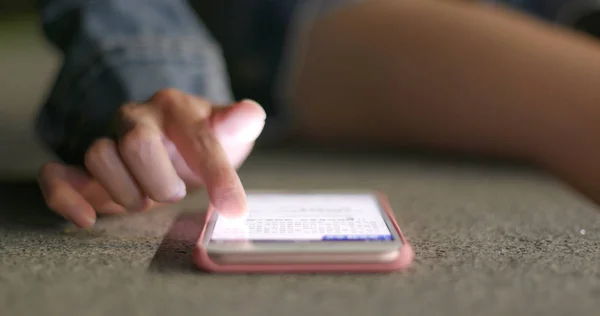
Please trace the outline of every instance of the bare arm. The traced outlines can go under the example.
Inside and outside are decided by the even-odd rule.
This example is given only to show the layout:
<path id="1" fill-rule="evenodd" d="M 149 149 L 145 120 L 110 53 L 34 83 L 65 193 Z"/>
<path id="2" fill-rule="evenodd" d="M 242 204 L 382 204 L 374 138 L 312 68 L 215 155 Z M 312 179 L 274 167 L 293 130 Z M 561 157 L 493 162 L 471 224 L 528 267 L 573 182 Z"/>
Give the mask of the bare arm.
<path id="1" fill-rule="evenodd" d="M 446 1 L 375 0 L 343 10 L 317 23 L 309 36 L 304 64 L 296 85 L 294 104 L 297 104 L 296 126 L 301 135 L 315 139 L 354 142 L 378 142 L 388 145 L 418 145 L 483 154 L 489 154 L 539 160 L 558 155 L 558 150 L 580 146 L 572 141 L 595 134 L 600 117 L 600 46 L 593 40 L 566 30 L 562 30 L 515 13 L 487 8 L 479 5 Z"/>

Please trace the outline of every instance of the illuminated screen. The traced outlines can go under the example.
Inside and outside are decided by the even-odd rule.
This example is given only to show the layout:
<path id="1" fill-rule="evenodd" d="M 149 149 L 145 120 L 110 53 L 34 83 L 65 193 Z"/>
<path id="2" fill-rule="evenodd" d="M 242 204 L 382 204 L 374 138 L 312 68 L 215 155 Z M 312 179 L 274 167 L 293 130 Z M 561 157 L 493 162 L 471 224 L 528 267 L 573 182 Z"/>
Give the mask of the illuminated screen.
<path id="1" fill-rule="evenodd" d="M 394 238 L 382 214 L 377 198 L 369 194 L 249 194 L 247 197 L 249 209 L 248 217 L 243 220 L 232 220 L 221 217 L 217 217 L 212 234 L 211 241 L 256 241 L 260 242 L 279 241 L 392 241 Z"/>

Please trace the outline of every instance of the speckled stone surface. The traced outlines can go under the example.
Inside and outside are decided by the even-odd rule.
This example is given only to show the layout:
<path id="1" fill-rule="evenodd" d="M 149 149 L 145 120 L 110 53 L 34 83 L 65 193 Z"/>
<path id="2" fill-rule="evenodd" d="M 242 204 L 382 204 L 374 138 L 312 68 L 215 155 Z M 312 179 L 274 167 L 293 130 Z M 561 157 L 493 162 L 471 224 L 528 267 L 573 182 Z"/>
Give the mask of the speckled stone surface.
<path id="1" fill-rule="evenodd" d="M 297 151 L 256 153 L 240 171 L 247 188 L 326 189 L 380 189 L 388 194 L 404 233 L 414 245 L 416 256 L 414 266 L 405 273 L 370 275 L 316 275 L 246 276 L 208 275 L 196 270 L 191 262 L 191 249 L 199 231 L 200 213 L 207 203 L 204 195 L 193 197 L 176 207 L 123 217 L 102 219 L 92 231 L 77 231 L 46 212 L 34 183 L 3 183 L 0 198 L 0 315 L 110 315 L 114 316 L 151 315 L 487 315 L 598 315 L 600 308 L 600 212 L 561 184 L 542 174 L 519 168 L 478 165 L 453 161 L 434 161 L 417 157 L 403 158 L 399 156 L 350 158 L 346 155 L 322 155 Z"/>

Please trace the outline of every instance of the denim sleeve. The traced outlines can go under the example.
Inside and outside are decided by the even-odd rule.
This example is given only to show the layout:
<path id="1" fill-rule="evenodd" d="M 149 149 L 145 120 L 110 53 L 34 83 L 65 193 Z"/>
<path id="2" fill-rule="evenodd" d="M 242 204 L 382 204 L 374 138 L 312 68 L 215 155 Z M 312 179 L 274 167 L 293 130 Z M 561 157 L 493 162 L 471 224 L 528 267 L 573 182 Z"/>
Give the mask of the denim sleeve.
<path id="1" fill-rule="evenodd" d="M 575 13 L 580 13 L 584 15 L 592 12 L 585 12 L 589 10 L 596 11 L 600 8 L 600 4 L 598 0 L 485 0 L 483 2 L 500 3 L 532 15 L 552 23 L 561 23 L 562 17 L 568 11 L 574 9 L 577 11 L 584 10 L 581 12 L 572 12 Z M 566 17 L 567 19 L 572 17 Z"/>
<path id="2" fill-rule="evenodd" d="M 206 28 L 184 0 L 39 0 L 43 29 L 47 38 L 63 55 L 63 64 L 37 119 L 36 131 L 44 143 L 66 163 L 81 165 L 86 150 L 95 139 L 107 135 L 109 126 L 117 110 L 123 103 L 145 101 L 161 88 L 176 88 L 192 94 L 200 95 L 218 103 L 231 102 L 232 95 L 224 61 L 219 47 Z"/>

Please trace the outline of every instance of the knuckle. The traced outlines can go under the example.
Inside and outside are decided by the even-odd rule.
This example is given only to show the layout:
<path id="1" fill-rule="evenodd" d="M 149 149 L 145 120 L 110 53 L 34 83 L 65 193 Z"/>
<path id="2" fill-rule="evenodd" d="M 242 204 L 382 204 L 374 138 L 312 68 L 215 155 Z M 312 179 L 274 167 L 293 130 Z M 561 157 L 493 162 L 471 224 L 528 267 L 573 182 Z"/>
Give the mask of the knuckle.
<path id="1" fill-rule="evenodd" d="M 148 108 L 145 104 L 130 103 L 125 105 L 121 107 L 117 113 L 117 117 L 119 124 L 121 128 L 131 129 L 140 122 L 146 119 L 150 112 Z"/>
<path id="2" fill-rule="evenodd" d="M 155 132 L 150 129 L 143 126 L 137 126 L 125 135 L 122 138 L 120 142 L 120 150 L 124 156 L 129 156 L 134 155 L 138 156 L 147 153 L 150 146 L 155 143 L 159 136 Z"/>
<path id="3" fill-rule="evenodd" d="M 141 111 L 141 105 L 134 103 L 129 103 L 124 105 L 119 108 L 117 113 L 117 117 L 123 119 L 128 119 L 133 118 L 138 116 L 140 111 Z"/>
<path id="4" fill-rule="evenodd" d="M 104 161 L 109 154 L 114 151 L 116 146 L 112 140 L 106 139 L 99 139 L 92 144 L 88 149 L 84 156 L 84 163 L 87 169 L 92 169 L 95 164 L 99 161 Z"/>
<path id="5" fill-rule="evenodd" d="M 145 112 L 143 106 L 138 104 L 126 104 L 118 109 L 115 119 L 115 126 L 113 126 L 115 133 L 120 136 L 127 133 L 136 126 L 139 120 L 144 117 Z"/>
<path id="6" fill-rule="evenodd" d="M 151 98 L 151 100 L 169 107 L 176 106 L 182 103 L 181 101 L 186 98 L 186 94 L 179 90 L 174 88 L 167 88 L 159 91 L 154 94 Z"/>
<path id="7" fill-rule="evenodd" d="M 160 111 L 164 111 L 165 115 L 172 118 L 177 118 L 174 120 L 186 120 L 190 119 L 188 116 L 195 118 L 207 118 L 210 116 L 212 109 L 211 103 L 207 100 L 203 98 L 191 95 L 179 90 L 171 88 L 158 91 L 150 100 L 159 107 Z"/>

